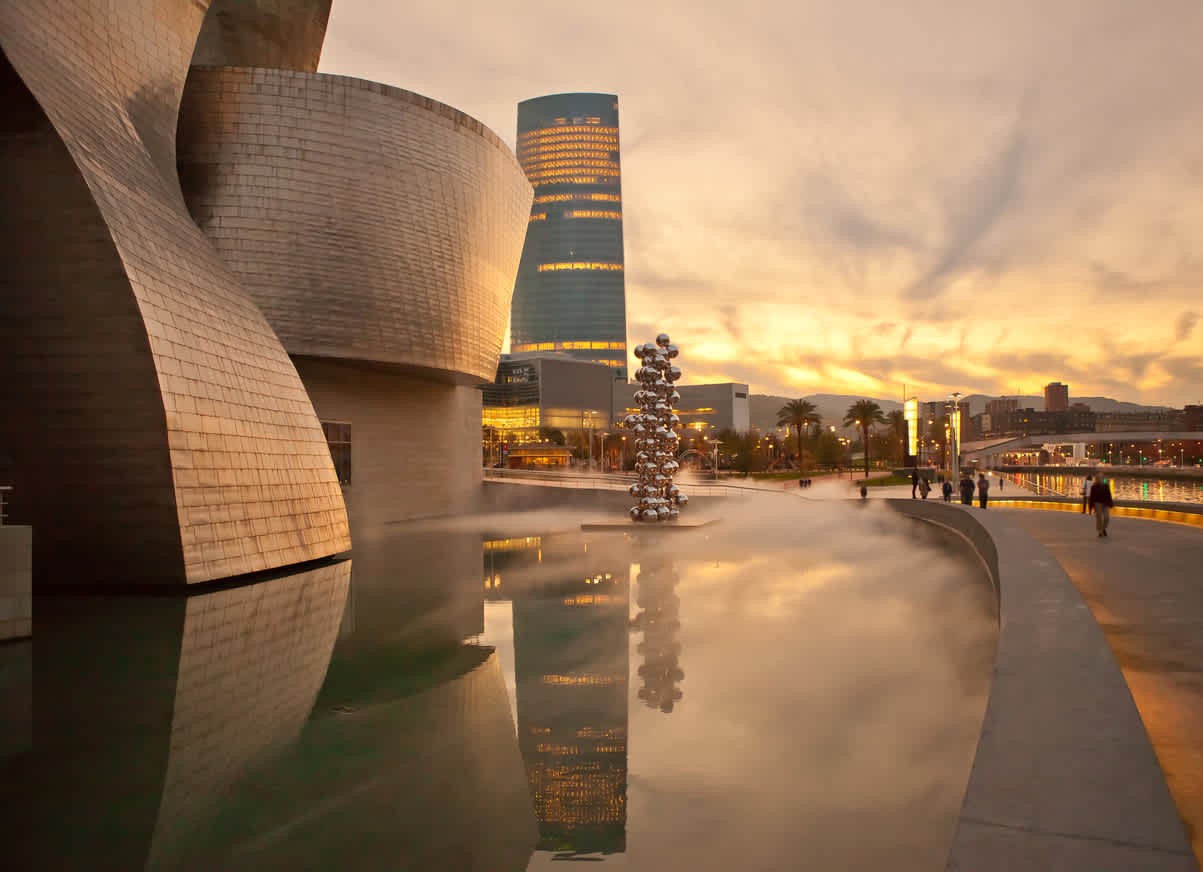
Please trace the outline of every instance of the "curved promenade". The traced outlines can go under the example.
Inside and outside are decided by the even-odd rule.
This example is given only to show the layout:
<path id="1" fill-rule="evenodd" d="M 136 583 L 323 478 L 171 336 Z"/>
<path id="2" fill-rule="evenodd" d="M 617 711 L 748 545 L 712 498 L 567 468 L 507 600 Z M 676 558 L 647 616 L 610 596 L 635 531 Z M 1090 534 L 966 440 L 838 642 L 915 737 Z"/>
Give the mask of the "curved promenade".
<path id="1" fill-rule="evenodd" d="M 1174 524 L 1114 515 L 1107 540 L 1095 537 L 1093 518 L 1072 513 L 1023 511 L 1006 514 L 1051 552 L 1080 592 L 1098 622 L 1124 674 L 1192 842 L 1197 859 L 1203 862 L 1203 568 L 1203 529 L 1190 529 Z"/>
<path id="2" fill-rule="evenodd" d="M 1186 528 L 1127 519 L 1113 527 L 1117 535 L 1101 545 L 1091 531 L 1069 527 L 1085 521 L 1068 514 L 982 511 L 953 504 L 904 499 L 889 504 L 904 514 L 953 529 L 968 539 L 991 569 L 1000 595 L 1000 631 L 991 694 L 973 767 L 947 866 L 948 870 L 1194 870 L 1198 867 L 1149 738 L 1163 732 L 1151 727 L 1148 732 L 1106 638 L 1059 559 L 1082 542 L 1109 552 L 1086 566 L 1116 565 L 1103 574 L 1117 587 L 1152 587 L 1150 574 L 1147 561 L 1159 559 L 1159 550 L 1147 550 L 1152 542 L 1203 549 L 1203 536 Z M 1198 720 L 1163 713 L 1168 724 L 1199 731 Z M 1128 545 L 1114 546 L 1140 524 L 1156 527 Z M 1131 570 L 1143 550 L 1144 571 Z M 1151 617 L 1130 609 L 1134 622 Z M 1192 819 L 1179 794 L 1183 817 Z M 1092 573 L 1087 567 L 1074 573 L 1084 578 Z M 1197 740 L 1182 751 L 1194 755 Z M 1036 539 L 1049 539 L 1052 551 Z M 1182 562 L 1182 581 L 1190 563 Z"/>

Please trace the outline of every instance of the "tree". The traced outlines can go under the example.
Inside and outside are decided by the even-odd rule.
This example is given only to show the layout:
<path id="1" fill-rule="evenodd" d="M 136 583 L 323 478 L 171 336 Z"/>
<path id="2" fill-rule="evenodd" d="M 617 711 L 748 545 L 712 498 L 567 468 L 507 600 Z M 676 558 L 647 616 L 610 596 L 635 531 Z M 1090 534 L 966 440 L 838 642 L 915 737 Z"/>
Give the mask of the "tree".
<path id="1" fill-rule="evenodd" d="M 878 403 L 867 399 L 855 401 L 848 409 L 843 422 L 844 426 L 857 425 L 862 431 L 865 459 L 865 476 L 867 480 L 869 473 L 869 431 L 872 426 L 886 423 L 886 419 Z"/>
<path id="2" fill-rule="evenodd" d="M 799 469 L 802 468 L 803 449 L 802 440 L 802 429 L 813 423 L 817 425 L 821 420 L 812 403 L 806 400 L 798 399 L 789 402 L 779 410 L 778 415 L 777 426 L 784 426 L 793 427 L 797 432 Z"/>
<path id="3" fill-rule="evenodd" d="M 905 462 L 908 431 L 908 424 L 903 410 L 893 410 L 888 414 L 886 419 L 888 424 L 892 445 L 898 448 L 898 462 L 901 464 Z"/>
<path id="4" fill-rule="evenodd" d="M 566 442 L 565 435 L 561 430 L 545 426 L 541 426 L 538 430 L 538 437 L 540 441 L 547 442 L 557 445 L 563 446 Z"/>
<path id="5" fill-rule="evenodd" d="M 756 436 L 750 433 L 743 433 L 730 429 L 725 429 L 717 433 L 721 451 L 729 457 L 732 468 L 745 474 L 760 470 L 762 458 L 758 452 L 759 440 Z"/>

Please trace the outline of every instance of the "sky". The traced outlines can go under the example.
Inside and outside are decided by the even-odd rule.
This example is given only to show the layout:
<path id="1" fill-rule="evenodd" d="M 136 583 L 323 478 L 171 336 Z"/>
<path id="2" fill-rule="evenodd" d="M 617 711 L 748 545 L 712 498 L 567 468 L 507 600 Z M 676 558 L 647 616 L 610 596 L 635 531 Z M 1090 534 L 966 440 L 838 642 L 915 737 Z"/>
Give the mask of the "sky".
<path id="1" fill-rule="evenodd" d="M 643 342 L 666 330 L 680 347 L 684 382 L 747 381 L 753 392 L 797 396 L 831 392 L 900 399 L 903 391 L 927 399 L 950 393 L 1033 394 L 1054 379 L 1070 384 L 1071 397 L 1097 395 L 1166 406 L 1203 401 L 1203 3 L 1193 0 L 906 0 L 748 0 L 744 3 L 613 0 L 601 4 L 528 0 L 334 0 L 320 70 L 399 86 L 454 106 L 483 122 L 513 147 L 518 101 L 554 92 L 593 91 L 619 94 L 629 341 Z"/>

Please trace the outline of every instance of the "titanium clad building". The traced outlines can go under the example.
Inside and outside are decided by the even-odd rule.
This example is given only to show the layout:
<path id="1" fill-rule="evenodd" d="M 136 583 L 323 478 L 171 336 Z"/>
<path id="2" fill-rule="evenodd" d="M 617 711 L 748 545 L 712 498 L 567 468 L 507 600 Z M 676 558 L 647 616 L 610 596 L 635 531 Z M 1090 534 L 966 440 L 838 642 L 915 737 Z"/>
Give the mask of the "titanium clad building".
<path id="1" fill-rule="evenodd" d="M 625 290 L 617 96 L 608 94 L 575 93 L 546 96 L 519 102 L 517 128 L 517 155 L 535 194 L 513 296 L 511 319 L 511 353 L 518 355 L 541 351 L 563 352 L 581 360 L 605 363 L 613 368 L 615 379 L 627 379 Z"/>

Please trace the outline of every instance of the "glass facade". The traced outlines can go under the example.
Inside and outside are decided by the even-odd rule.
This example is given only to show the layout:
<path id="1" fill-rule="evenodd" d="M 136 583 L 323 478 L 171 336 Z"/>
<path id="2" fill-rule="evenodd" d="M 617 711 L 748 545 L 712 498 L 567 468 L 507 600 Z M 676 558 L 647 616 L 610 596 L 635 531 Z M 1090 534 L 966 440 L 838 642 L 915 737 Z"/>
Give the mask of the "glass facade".
<path id="1" fill-rule="evenodd" d="M 612 366 L 617 379 L 627 378 L 625 290 L 617 96 L 604 94 L 577 93 L 545 96 L 521 102 L 518 107 L 517 156 L 535 191 L 527 233 L 514 291 L 511 318 L 511 352 L 554 351 Z"/>

